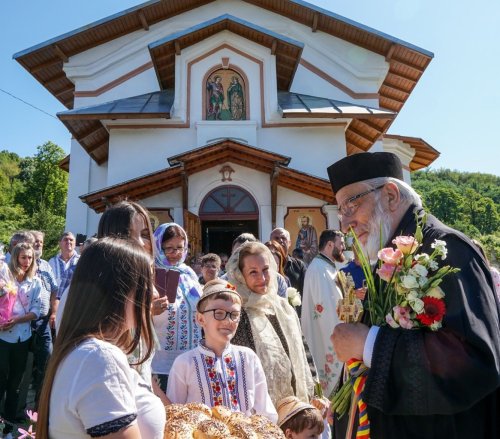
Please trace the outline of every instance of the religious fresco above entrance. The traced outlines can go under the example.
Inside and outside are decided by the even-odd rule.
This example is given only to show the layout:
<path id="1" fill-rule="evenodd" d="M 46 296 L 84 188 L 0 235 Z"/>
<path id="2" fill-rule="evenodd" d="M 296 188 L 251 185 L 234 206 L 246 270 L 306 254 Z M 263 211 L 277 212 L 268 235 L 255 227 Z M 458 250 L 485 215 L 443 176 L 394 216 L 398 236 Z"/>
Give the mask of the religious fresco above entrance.
<path id="1" fill-rule="evenodd" d="M 230 69 L 220 69 L 211 73 L 207 79 L 206 86 L 206 97 L 205 120 L 247 120 L 246 107 L 245 84 L 243 77 L 235 71 Z"/>

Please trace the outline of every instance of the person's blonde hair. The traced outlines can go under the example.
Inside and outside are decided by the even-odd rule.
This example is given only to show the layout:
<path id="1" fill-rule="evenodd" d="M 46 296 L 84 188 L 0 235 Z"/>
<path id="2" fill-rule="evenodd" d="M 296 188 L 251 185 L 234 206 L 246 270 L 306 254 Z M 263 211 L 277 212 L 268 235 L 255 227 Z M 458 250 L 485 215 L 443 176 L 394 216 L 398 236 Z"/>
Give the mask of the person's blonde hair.
<path id="1" fill-rule="evenodd" d="M 20 242 L 12 249 L 11 253 L 11 257 L 9 263 L 9 268 L 13 276 L 17 278 L 23 274 L 24 279 L 28 278 L 30 279 L 34 277 L 36 272 L 37 267 L 35 259 L 35 252 L 33 247 L 30 243 L 24 242 Z M 30 266 L 26 272 L 22 271 L 19 264 L 18 258 L 22 251 L 31 251 L 33 257 L 32 262 Z"/>
<path id="2" fill-rule="evenodd" d="M 145 354 L 137 363 L 144 363 L 153 353 L 154 339 L 150 310 L 153 287 L 152 258 L 135 240 L 105 237 L 90 245 L 81 256 L 75 270 L 69 290 L 66 305 L 52 355 L 47 368 L 40 398 L 36 435 L 38 439 L 48 439 L 48 424 L 50 412 L 50 399 L 56 372 L 61 363 L 76 347 L 87 339 L 94 338 L 110 342 L 123 350 L 128 356 L 143 342 L 145 347 Z M 129 331 L 126 319 L 127 304 L 131 299 L 134 303 L 134 329 Z"/>

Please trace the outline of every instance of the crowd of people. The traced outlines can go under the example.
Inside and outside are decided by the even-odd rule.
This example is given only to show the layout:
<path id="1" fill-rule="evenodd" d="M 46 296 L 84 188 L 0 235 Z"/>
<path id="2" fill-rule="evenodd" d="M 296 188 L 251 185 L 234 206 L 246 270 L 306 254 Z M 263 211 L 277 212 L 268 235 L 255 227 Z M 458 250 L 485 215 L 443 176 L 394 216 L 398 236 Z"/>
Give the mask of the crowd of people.
<path id="1" fill-rule="evenodd" d="M 124 200 L 109 207 L 101 216 L 96 237 L 88 239 L 77 251 L 75 237 L 70 231 L 60 236 L 60 252 L 47 262 L 43 257 L 44 234 L 40 231 L 16 231 L 0 264 L 0 398 L 5 400 L 0 416 L 5 420 L 4 437 L 11 437 L 25 402 L 18 399 L 30 349 L 33 353 L 32 389 L 35 395 L 34 407 L 38 412 L 37 439 L 94 437 L 155 439 L 164 437 L 165 407 L 171 404 L 202 403 L 252 415 L 259 414 L 280 426 L 286 438 L 354 438 L 361 417 L 354 403 L 348 416 L 330 419 L 329 400 L 346 380 L 344 363 L 353 358 L 362 360 L 369 369 L 364 392 L 371 438 L 422 437 L 483 438 L 500 436 L 498 413 L 500 409 L 500 341 L 499 302 L 488 264 L 472 241 L 428 215 L 422 244 L 428 247 L 434 238 L 448 242 L 448 263 L 461 270 L 442 281 L 448 292 L 442 330 L 435 332 L 372 325 L 365 313 L 361 323 L 341 323 L 336 307 L 344 293 L 337 279 L 340 267 L 354 278 L 357 298 L 364 299 L 366 290 L 358 258 L 345 259 L 345 232 L 354 231 L 370 260 L 376 260 L 381 234 L 389 245 L 395 235 L 415 233 L 415 214 L 423 215 L 420 197 L 403 181 L 401 162 L 390 153 L 366 153 L 345 158 L 327 169 L 338 204 L 342 230 L 326 229 L 314 241 L 318 254 L 306 262 L 292 255 L 290 232 L 278 227 L 262 242 L 248 232 L 235 238 L 230 254 L 190 254 L 187 233 L 178 223 L 164 223 L 153 230 L 146 210 L 138 203 Z M 160 270 L 176 281 L 172 292 L 155 286 Z M 292 300 L 298 294 L 302 301 Z"/>

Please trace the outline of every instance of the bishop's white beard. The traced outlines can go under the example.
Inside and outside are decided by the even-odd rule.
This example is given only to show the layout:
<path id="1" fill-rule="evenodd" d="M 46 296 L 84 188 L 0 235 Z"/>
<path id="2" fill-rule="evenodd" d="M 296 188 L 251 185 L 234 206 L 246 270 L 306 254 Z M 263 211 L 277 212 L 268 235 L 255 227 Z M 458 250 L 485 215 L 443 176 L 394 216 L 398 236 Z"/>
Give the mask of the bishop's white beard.
<path id="1" fill-rule="evenodd" d="M 365 245 L 361 244 L 364 253 L 372 263 L 376 262 L 378 257 L 377 256 L 379 250 L 384 246 L 391 235 L 392 225 L 392 219 L 389 213 L 383 210 L 381 204 L 377 202 L 369 224 L 369 233 Z"/>

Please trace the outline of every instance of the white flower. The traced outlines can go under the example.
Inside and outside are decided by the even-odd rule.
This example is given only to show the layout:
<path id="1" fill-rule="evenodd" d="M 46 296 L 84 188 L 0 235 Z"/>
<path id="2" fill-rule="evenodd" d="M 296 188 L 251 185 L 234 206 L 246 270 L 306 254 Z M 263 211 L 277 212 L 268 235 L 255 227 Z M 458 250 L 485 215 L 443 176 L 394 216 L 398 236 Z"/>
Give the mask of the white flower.
<path id="1" fill-rule="evenodd" d="M 442 322 L 440 321 L 435 321 L 429 326 L 431 330 L 435 331 L 442 327 Z"/>
<path id="2" fill-rule="evenodd" d="M 407 289 L 412 289 L 420 287 L 415 276 L 409 275 L 405 275 L 407 276 L 402 276 L 401 279 L 403 287 Z"/>
<path id="3" fill-rule="evenodd" d="M 433 261 L 429 261 L 429 269 L 433 271 L 436 271 L 439 267 L 438 263 L 437 262 L 432 260 Z"/>
<path id="4" fill-rule="evenodd" d="M 426 267 L 420 264 L 415 264 L 417 265 L 414 265 L 410 271 L 411 271 L 415 272 L 418 276 L 422 277 L 426 277 L 428 273 L 428 271 Z"/>
<path id="5" fill-rule="evenodd" d="M 411 307 L 417 314 L 421 313 L 424 309 L 424 303 L 419 297 L 417 292 L 415 291 L 410 291 L 407 296 L 406 298 L 408 302 L 408 303 Z"/>
<path id="6" fill-rule="evenodd" d="M 426 264 L 429 262 L 430 258 L 428 254 L 424 253 L 420 254 L 418 254 L 414 256 L 414 260 L 421 264 Z"/>
<path id="7" fill-rule="evenodd" d="M 301 299 L 300 295 L 297 290 L 297 289 L 290 287 L 286 289 L 288 290 L 287 291 L 288 300 L 291 306 L 297 307 L 301 305 Z"/>
<path id="8" fill-rule="evenodd" d="M 446 242 L 441 240 L 435 240 L 431 245 L 432 248 L 436 251 L 438 255 L 440 255 L 442 260 L 446 259 L 447 253 Z"/>

